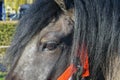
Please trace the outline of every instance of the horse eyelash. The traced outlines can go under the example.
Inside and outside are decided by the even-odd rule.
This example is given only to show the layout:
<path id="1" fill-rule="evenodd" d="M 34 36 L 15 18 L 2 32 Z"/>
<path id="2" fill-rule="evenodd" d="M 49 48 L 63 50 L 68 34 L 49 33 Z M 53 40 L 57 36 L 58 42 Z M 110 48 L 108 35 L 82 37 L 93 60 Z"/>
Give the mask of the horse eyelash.
<path id="1" fill-rule="evenodd" d="M 46 47 L 48 42 L 49 42 L 52 42 L 50 43 L 55 42 L 57 46 L 61 43 L 60 42 L 54 41 L 47 41 L 47 42 L 41 43 L 39 43 L 37 47 L 38 47 L 38 51 L 37 49 L 38 53 L 40 51 L 44 51 L 44 50 Z"/>

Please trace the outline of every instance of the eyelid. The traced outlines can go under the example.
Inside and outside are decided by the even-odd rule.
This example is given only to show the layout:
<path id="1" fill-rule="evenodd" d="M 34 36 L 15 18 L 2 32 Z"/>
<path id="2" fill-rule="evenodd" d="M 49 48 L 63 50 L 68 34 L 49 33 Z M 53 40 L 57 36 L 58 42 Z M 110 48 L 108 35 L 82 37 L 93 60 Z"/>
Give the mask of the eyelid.
<path id="1" fill-rule="evenodd" d="M 42 38 L 40 41 L 41 43 L 54 42 L 59 43 L 61 41 L 55 37 L 51 38 L 44 38 L 46 37 Z"/>
<path id="2" fill-rule="evenodd" d="M 58 45 L 60 44 L 56 41 L 52 40 L 53 41 L 48 41 L 43 43 L 42 42 L 40 47 L 39 45 L 39 50 L 44 51 L 50 50 L 48 49 L 47 48 L 48 43 L 49 44 L 53 44 L 51 43 Z"/>
<path id="3" fill-rule="evenodd" d="M 47 42 L 47 39 L 43 38 L 42 38 L 40 42 L 44 42 L 42 43 Z"/>
<path id="4" fill-rule="evenodd" d="M 60 42 L 55 40 L 49 40 L 51 41 L 47 41 L 42 44 L 47 44 L 56 43 L 54 44 L 59 45 Z"/>

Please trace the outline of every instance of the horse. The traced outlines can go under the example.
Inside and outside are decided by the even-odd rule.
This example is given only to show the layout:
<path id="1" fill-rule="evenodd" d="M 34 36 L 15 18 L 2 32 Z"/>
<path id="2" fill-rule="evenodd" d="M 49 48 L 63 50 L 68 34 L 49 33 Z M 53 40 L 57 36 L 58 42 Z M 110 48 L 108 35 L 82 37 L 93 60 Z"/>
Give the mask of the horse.
<path id="1" fill-rule="evenodd" d="M 13 39 L 10 47 L 7 51 L 5 59 L 7 65 L 11 67 L 7 76 L 5 80 L 119 80 L 120 78 L 119 73 L 120 75 L 120 25 L 120 0 L 36 0 L 31 6 L 26 15 L 22 17 L 16 29 L 16 32 Z"/>

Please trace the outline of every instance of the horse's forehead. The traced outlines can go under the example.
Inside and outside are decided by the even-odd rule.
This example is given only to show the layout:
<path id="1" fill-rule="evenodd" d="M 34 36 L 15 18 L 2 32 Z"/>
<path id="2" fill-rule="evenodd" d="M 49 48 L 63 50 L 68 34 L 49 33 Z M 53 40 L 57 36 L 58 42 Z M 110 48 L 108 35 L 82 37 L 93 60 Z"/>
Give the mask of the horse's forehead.
<path id="1" fill-rule="evenodd" d="M 63 29 L 64 27 L 64 31 L 66 27 L 66 29 L 70 29 L 74 27 L 72 26 L 73 27 L 69 26 L 74 24 L 72 24 L 73 22 L 70 16 L 62 15 L 61 15 L 59 19 L 58 19 L 56 22 L 54 18 L 51 23 L 48 23 L 50 24 L 41 31 L 42 32 L 43 32 L 47 31 L 45 32 L 49 31 L 47 32 L 52 31 L 59 31 Z M 71 23 L 71 24 L 70 25 L 70 23 Z"/>
<path id="2" fill-rule="evenodd" d="M 51 23 L 42 30 L 41 29 L 40 36 L 43 37 L 52 37 L 52 38 L 56 36 L 58 37 L 56 38 L 60 38 L 65 36 L 71 33 L 73 29 L 73 25 L 74 25 L 73 21 L 69 16 L 61 15 L 61 17 L 56 21 L 53 20 Z"/>

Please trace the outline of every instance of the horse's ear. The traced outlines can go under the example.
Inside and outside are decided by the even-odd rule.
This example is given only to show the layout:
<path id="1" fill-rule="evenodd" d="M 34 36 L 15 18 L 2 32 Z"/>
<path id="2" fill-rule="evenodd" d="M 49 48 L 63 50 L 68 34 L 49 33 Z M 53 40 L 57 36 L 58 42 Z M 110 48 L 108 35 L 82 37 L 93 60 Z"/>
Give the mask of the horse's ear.
<path id="1" fill-rule="evenodd" d="M 74 6 L 73 0 L 55 0 L 55 1 L 63 11 L 67 16 L 69 16 L 74 20 L 73 14 L 74 14 L 73 4 Z"/>
<path id="2" fill-rule="evenodd" d="M 63 11 L 67 11 L 72 8 L 74 7 L 74 0 L 54 0 L 59 6 Z"/>
<path id="3" fill-rule="evenodd" d="M 65 4 L 65 1 L 63 0 L 55 0 L 55 1 L 64 12 L 66 12 L 67 8 Z"/>

